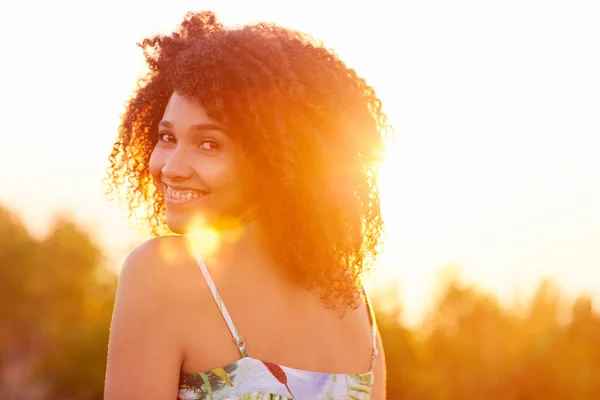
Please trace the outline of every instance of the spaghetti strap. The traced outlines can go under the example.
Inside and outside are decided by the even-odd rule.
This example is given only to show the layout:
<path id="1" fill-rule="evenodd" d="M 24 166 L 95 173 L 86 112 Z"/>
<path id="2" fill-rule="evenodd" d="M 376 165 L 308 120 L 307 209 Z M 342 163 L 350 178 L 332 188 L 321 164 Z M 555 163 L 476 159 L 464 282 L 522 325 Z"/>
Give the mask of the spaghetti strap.
<path id="1" fill-rule="evenodd" d="M 374 361 L 378 354 L 378 348 L 377 344 L 378 342 L 377 338 L 378 332 L 375 315 L 374 311 L 372 307 L 371 302 L 364 288 L 362 289 L 371 325 L 372 333 L 372 362 L 371 369 L 373 369 Z"/>
<path id="2" fill-rule="evenodd" d="M 238 332 L 223 301 L 217 291 L 216 286 L 199 252 L 195 251 L 193 253 L 206 282 L 209 287 L 213 297 L 233 337 L 233 340 L 237 346 L 243 358 L 244 357 L 248 357 L 248 355 L 243 337 Z"/>

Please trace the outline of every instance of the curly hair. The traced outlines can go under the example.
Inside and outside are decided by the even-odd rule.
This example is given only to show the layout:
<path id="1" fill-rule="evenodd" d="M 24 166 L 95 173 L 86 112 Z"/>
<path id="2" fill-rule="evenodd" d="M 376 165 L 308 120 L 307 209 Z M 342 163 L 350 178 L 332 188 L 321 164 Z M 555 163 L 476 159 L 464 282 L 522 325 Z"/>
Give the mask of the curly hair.
<path id="1" fill-rule="evenodd" d="M 387 135 L 392 132 L 375 91 L 334 53 L 307 35 L 271 24 L 262 23 L 232 28 L 224 28 L 211 11 L 188 13 L 176 32 L 144 39 L 138 46 L 142 48 L 149 70 L 138 82 L 136 89 L 127 104 L 109 160 L 107 196 L 115 194 L 129 204 L 130 216 L 136 214 L 149 225 L 155 235 L 167 233 L 164 200 L 154 184 L 148 166 L 151 153 L 156 143 L 156 131 L 169 98 L 174 91 L 201 102 L 210 117 L 222 124 L 228 135 L 243 145 L 268 187 L 261 191 L 262 216 L 273 254 L 293 281 L 309 290 L 317 289 L 327 308 L 357 308 L 361 290 L 360 277 L 372 264 L 381 248 L 383 228 L 377 179 Z"/>

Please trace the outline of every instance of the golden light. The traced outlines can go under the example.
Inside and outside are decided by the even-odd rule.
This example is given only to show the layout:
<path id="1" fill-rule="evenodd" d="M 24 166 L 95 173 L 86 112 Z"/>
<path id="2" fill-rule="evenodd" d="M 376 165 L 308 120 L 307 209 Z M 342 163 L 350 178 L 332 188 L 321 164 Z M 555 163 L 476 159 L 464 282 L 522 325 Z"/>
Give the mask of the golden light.
<path id="1" fill-rule="evenodd" d="M 190 221 L 186 229 L 185 241 L 187 249 L 189 253 L 199 252 L 206 259 L 210 258 L 217 252 L 221 245 L 222 239 L 220 233 L 213 227 L 207 224 L 204 218 L 199 215 L 195 215 Z"/>
<path id="2" fill-rule="evenodd" d="M 437 14 L 415 3 L 402 13 L 393 12 L 391 2 L 344 8 L 344 17 L 332 25 L 330 17 L 339 14 L 339 4 L 319 4 L 317 18 L 312 7 L 275 7 L 273 2 L 254 2 L 232 7 L 221 1 L 206 0 L 201 8 L 213 8 L 227 26 L 265 19 L 310 33 L 335 51 L 376 89 L 395 131 L 396 139 L 387 143 L 387 154 L 380 171 L 383 216 L 387 230 L 386 245 L 369 279 L 377 281 L 377 289 L 391 282 L 402 283 L 402 295 L 408 309 L 419 311 L 433 289 L 437 270 L 446 265 L 460 265 L 465 278 L 501 294 L 509 294 L 516 285 L 526 293 L 542 276 L 554 276 L 571 294 L 585 290 L 595 294 L 599 285 L 597 239 L 600 225 L 598 172 L 600 163 L 597 117 L 598 57 L 588 51 L 595 36 L 581 29 L 595 29 L 593 14 L 542 7 L 552 18 L 535 19 L 539 29 L 533 30 L 524 15 L 537 15 L 539 8 L 531 4 L 515 15 L 510 7 L 490 9 L 489 24 L 483 25 L 458 6 Z M 170 32 L 189 9 L 198 10 L 198 3 L 186 0 L 166 7 L 139 7 L 130 1 L 116 13 L 109 7 L 103 8 L 107 18 L 121 18 L 109 32 L 102 29 L 101 18 L 90 20 L 85 32 L 77 36 L 80 52 L 71 52 L 72 42 L 57 42 L 55 51 L 65 55 L 65 63 L 43 65 L 47 73 L 35 81 L 39 96 L 31 100 L 20 79 L 6 80 L 2 94 L 10 111 L 0 118 L 1 130 L 11 133 L 11 145 L 0 148 L 0 158 L 11 173 L 2 174 L 3 202 L 22 215 L 32 232 L 43 235 L 52 222 L 48 216 L 61 209 L 70 209 L 82 225 L 91 226 L 111 258 L 118 260 L 148 236 L 127 222 L 127 212 L 105 201 L 103 177 L 125 99 L 130 95 L 137 77 L 146 70 L 142 55 L 134 43 L 154 33 Z M 207 255 L 240 238 L 240 229 L 203 230 L 189 237 L 187 245 Z M 47 32 L 62 26 L 66 32 L 79 30 L 74 19 L 48 19 L 41 13 L 32 16 L 36 25 Z M 18 76 L 39 62 L 37 52 L 23 52 L 20 64 L 6 64 L 7 76 Z M 88 144 L 76 152 L 63 143 L 81 143 L 83 126 Z M 55 106 L 69 104 L 69 124 L 64 125 L 64 113 Z M 556 30 L 555 21 L 572 12 L 563 29 Z M 16 31 L 20 19 L 8 20 L 6 29 Z M 173 260 L 174 249 L 163 248 L 165 260 Z M 513 30 L 502 30 L 506 20 L 514 19 Z M 19 53 L 19 40 L 6 44 Z M 399 37 L 392 47 L 382 38 Z M 364 29 L 355 29 L 357 19 L 364 23 Z M 38 118 L 28 118 L 33 107 Z M 111 79 L 89 79 L 94 76 L 107 76 Z"/>

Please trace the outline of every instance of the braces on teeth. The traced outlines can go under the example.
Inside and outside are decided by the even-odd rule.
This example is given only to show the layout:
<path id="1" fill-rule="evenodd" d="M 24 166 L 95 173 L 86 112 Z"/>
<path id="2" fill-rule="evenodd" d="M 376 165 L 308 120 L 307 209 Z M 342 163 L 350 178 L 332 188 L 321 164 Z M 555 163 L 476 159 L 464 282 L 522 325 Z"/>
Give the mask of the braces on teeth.
<path id="1" fill-rule="evenodd" d="M 167 186 L 166 193 L 167 197 L 174 198 L 172 199 L 190 200 L 194 199 L 198 197 L 202 196 L 202 194 L 198 192 L 192 191 L 181 191 L 175 190 Z"/>

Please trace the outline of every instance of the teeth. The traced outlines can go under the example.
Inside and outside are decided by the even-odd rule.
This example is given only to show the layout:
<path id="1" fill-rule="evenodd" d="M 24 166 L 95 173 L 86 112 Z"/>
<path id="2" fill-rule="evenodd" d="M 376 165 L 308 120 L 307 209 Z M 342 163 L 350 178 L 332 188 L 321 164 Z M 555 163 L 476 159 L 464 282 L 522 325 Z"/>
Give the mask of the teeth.
<path id="1" fill-rule="evenodd" d="M 191 200 L 199 197 L 203 195 L 202 193 L 196 191 L 190 190 L 179 190 L 171 189 L 173 188 L 167 186 L 166 189 L 166 196 L 177 200 L 183 199 L 184 200 Z"/>

